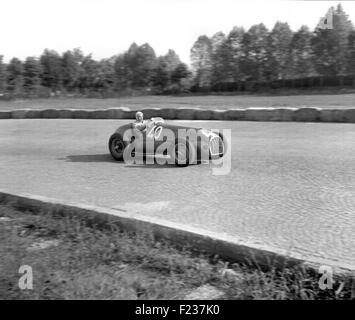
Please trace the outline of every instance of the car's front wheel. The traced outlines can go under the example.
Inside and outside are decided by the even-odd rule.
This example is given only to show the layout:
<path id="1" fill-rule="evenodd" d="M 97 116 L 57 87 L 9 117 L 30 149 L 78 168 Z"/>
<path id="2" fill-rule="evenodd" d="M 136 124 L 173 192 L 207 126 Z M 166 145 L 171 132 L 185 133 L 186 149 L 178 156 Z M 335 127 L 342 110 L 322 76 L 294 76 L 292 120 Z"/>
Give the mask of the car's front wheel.
<path id="1" fill-rule="evenodd" d="M 126 146 L 126 142 L 125 142 L 120 134 L 116 133 L 112 135 L 109 140 L 109 149 L 112 156 L 115 160 L 119 161 L 123 161 L 123 156 L 124 150 Z"/>
<path id="2" fill-rule="evenodd" d="M 213 137 L 210 141 L 209 146 L 210 156 L 210 160 L 215 159 L 221 158 L 226 154 L 227 150 L 227 141 L 225 137 L 221 132 L 217 132 L 218 136 Z"/>

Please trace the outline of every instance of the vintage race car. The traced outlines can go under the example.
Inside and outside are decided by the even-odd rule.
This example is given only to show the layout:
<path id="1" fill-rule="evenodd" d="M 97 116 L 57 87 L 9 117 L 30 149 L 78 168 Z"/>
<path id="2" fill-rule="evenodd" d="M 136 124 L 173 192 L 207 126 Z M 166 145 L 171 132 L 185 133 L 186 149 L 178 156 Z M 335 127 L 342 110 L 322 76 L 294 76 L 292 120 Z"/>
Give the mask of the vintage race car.
<path id="1" fill-rule="evenodd" d="M 227 142 L 222 132 L 215 132 L 211 130 L 202 128 L 195 128 L 167 123 L 161 118 L 152 118 L 145 121 L 145 129 L 141 131 L 137 129 L 134 122 L 119 127 L 111 136 L 108 144 L 111 155 L 115 160 L 122 161 L 132 157 L 143 156 L 145 160 L 147 156 L 162 157 L 167 159 L 169 163 L 174 163 L 178 166 L 187 166 L 193 163 L 198 163 L 204 160 L 208 160 L 220 158 L 225 155 L 227 147 Z"/>

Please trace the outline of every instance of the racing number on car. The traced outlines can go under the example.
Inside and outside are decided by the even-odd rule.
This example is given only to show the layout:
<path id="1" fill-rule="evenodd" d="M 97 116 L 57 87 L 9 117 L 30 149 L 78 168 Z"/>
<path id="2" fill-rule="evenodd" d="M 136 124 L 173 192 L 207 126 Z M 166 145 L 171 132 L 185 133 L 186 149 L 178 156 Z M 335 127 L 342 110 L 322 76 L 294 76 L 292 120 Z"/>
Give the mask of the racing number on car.
<path id="1" fill-rule="evenodd" d="M 163 126 L 158 126 L 155 131 L 154 135 L 155 139 L 159 139 L 160 136 L 163 128 L 161 127 Z"/>
<path id="2" fill-rule="evenodd" d="M 163 128 L 161 127 L 163 126 L 153 126 L 151 130 L 149 132 L 147 136 L 147 137 L 152 138 L 154 137 L 155 139 L 159 139 L 160 136 Z"/>

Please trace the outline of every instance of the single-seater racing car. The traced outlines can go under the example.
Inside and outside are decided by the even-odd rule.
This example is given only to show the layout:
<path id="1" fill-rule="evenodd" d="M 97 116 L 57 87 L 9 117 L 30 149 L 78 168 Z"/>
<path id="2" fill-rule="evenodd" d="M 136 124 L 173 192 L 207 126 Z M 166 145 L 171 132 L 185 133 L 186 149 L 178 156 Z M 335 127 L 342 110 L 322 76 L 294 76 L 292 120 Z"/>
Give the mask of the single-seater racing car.
<path id="1" fill-rule="evenodd" d="M 222 133 L 202 128 L 195 128 L 167 123 L 161 118 L 152 118 L 145 121 L 144 130 L 138 130 L 134 122 L 119 127 L 110 137 L 108 145 L 110 153 L 115 160 L 120 161 L 133 157 L 141 156 L 146 159 L 147 156 L 164 157 L 168 160 L 168 163 L 174 163 L 178 166 L 187 166 L 193 163 L 198 163 L 204 160 L 208 160 L 220 158 L 225 155 L 227 147 L 227 143 L 226 139 Z"/>

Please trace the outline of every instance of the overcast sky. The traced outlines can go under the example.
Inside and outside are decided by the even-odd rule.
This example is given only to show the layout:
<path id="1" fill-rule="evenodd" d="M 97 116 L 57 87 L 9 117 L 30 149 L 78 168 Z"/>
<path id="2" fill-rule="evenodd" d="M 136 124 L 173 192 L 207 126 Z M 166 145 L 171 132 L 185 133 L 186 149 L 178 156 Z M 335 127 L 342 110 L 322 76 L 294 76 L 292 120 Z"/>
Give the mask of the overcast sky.
<path id="1" fill-rule="evenodd" d="M 154 48 L 157 54 L 165 54 L 169 48 L 173 48 L 184 62 L 189 63 L 189 55 L 191 47 L 198 36 L 204 34 L 211 36 L 216 32 L 221 31 L 227 33 L 236 25 L 248 28 L 254 24 L 263 22 L 270 30 L 277 20 L 288 22 L 293 30 L 297 29 L 303 24 L 308 25 L 312 30 L 330 6 L 335 6 L 340 2 L 351 19 L 355 24 L 355 1 L 324 1 L 246 0 L 242 1 L 232 0 L 0 0 L 0 54 L 5 55 L 5 62 L 14 56 L 23 59 L 27 56 L 39 56 L 45 48 L 55 49 L 60 53 L 68 49 L 79 47 L 87 54 L 92 53 L 95 59 L 106 58 L 126 50 L 133 41 L 140 45 L 147 42 Z"/>

